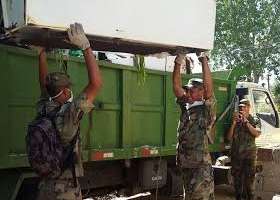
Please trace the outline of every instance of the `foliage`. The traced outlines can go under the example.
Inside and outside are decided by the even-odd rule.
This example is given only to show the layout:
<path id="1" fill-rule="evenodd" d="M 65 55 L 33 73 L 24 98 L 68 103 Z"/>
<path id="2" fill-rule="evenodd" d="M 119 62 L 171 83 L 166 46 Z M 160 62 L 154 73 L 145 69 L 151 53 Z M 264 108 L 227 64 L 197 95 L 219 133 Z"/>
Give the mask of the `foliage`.
<path id="1" fill-rule="evenodd" d="M 136 66 L 138 71 L 138 77 L 137 75 L 138 80 L 138 84 L 140 85 L 144 85 L 147 77 L 147 74 L 145 68 L 145 57 L 142 55 L 135 55 L 134 58 L 134 66 Z"/>
<path id="2" fill-rule="evenodd" d="M 52 51 L 52 53 L 55 57 L 56 65 L 61 70 L 59 71 L 66 73 L 67 75 L 67 63 L 68 55 L 68 51 L 67 51 L 63 49 L 56 49 Z"/>
<path id="3" fill-rule="evenodd" d="M 280 113 L 280 80 L 277 80 L 276 83 L 275 83 L 273 88 L 272 91 L 274 98 L 275 101 L 277 105 L 278 110 Z"/>
<path id="4" fill-rule="evenodd" d="M 245 69 L 247 80 L 250 81 L 258 82 L 259 78 L 264 74 L 265 70 L 274 72 L 277 76 L 280 71 L 280 0 L 217 0 L 216 28 L 215 41 L 215 46 L 211 53 L 214 63 L 215 68 L 225 67 L 229 69 L 236 67 L 240 67 Z"/>

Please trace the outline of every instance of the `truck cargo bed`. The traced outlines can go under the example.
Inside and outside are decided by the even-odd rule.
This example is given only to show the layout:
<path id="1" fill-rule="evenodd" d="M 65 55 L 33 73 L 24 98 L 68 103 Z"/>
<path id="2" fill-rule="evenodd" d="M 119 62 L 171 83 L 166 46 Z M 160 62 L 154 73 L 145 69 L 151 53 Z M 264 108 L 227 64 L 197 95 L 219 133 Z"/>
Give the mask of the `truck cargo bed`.
<path id="1" fill-rule="evenodd" d="M 104 83 L 101 92 L 94 103 L 96 108 L 90 113 L 84 116 L 81 125 L 81 132 L 83 148 L 83 158 L 85 162 L 140 158 L 167 156 L 174 156 L 176 152 L 177 134 L 177 125 L 179 117 L 179 109 L 175 102 L 175 98 L 172 89 L 172 77 L 170 72 L 147 70 L 147 77 L 144 85 L 139 84 L 139 74 L 136 67 L 114 64 L 107 62 L 99 61 Z M 0 75 L 0 85 L 3 96 L 0 100 L 1 119 L 0 130 L 0 168 L 11 168 L 28 166 L 25 151 L 25 137 L 27 124 L 35 117 L 35 106 L 40 93 L 38 79 L 38 59 L 35 53 L 30 50 L 0 45 L 0 58 L 1 68 L 5 69 Z M 67 71 L 74 85 L 73 90 L 77 96 L 86 84 L 88 79 L 84 62 L 81 58 L 69 57 L 64 63 L 64 67 L 59 65 L 60 61 L 57 56 L 50 55 L 48 59 L 49 71 Z M 214 79 L 215 95 L 218 101 L 217 107 L 218 117 L 225 109 L 235 93 L 235 82 L 221 79 Z M 224 147 L 224 132 L 229 125 L 230 113 L 216 125 L 216 136 L 215 143 L 211 145 L 210 150 L 216 152 L 222 151 Z M 191 76 L 183 76 L 184 83 Z"/>

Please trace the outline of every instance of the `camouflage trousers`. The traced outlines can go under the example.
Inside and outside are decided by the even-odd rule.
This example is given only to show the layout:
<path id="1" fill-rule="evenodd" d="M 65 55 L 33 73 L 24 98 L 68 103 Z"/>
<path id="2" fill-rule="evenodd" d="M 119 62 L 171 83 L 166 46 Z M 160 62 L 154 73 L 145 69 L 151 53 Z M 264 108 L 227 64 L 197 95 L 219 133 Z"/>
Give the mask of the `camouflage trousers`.
<path id="1" fill-rule="evenodd" d="M 182 169 L 182 173 L 184 189 L 184 200 L 213 200 L 215 199 L 214 192 L 214 181 L 213 170 L 211 165 L 208 165 L 203 167 L 197 168 L 186 168 Z"/>
<path id="2" fill-rule="evenodd" d="M 232 173 L 234 180 L 234 184 L 235 190 L 236 200 L 243 200 L 241 199 L 248 200 L 253 200 L 254 198 L 254 192 L 255 172 L 256 172 L 255 161 L 254 159 L 244 159 L 242 160 L 232 160 Z"/>
<path id="3" fill-rule="evenodd" d="M 39 185 L 39 193 L 37 197 L 37 200 L 82 200 L 81 188 L 80 187 L 79 182 L 75 188 L 72 177 L 71 179 L 66 179 L 46 180 L 42 180 Z"/>

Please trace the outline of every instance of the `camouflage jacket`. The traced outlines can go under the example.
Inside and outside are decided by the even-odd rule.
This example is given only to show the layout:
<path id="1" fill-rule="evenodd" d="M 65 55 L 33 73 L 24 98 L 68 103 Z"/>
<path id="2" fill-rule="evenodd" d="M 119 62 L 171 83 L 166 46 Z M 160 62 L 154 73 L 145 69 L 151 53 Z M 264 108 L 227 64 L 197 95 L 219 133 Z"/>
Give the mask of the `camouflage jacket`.
<path id="1" fill-rule="evenodd" d="M 242 159 L 255 159 L 256 157 L 256 150 L 255 137 L 251 135 L 247 126 L 242 123 L 237 123 L 236 127 L 235 127 L 232 141 L 231 152 L 231 157 L 232 161 Z M 248 120 L 251 125 L 256 128 L 260 128 L 260 122 L 258 119 L 254 119 L 251 115 L 249 115 Z"/>
<path id="2" fill-rule="evenodd" d="M 198 102 L 197 105 L 190 105 L 186 103 L 183 98 L 177 99 L 177 102 L 180 106 L 181 110 L 181 114 L 178 127 L 177 134 L 178 143 L 177 146 L 177 165 L 183 168 L 195 168 L 200 167 L 211 164 L 211 159 L 208 148 L 209 140 L 213 142 L 213 138 L 211 138 L 210 133 L 215 120 L 215 107 L 216 101 L 214 96 L 209 99 L 204 101 Z"/>
<path id="3" fill-rule="evenodd" d="M 63 144 L 64 145 L 68 145 L 76 134 L 78 129 L 80 125 L 80 121 L 83 115 L 84 114 L 89 112 L 93 107 L 92 103 L 89 103 L 86 98 L 85 94 L 82 94 L 76 98 L 72 102 L 68 102 L 62 105 L 56 116 L 55 121 L 56 128 Z M 40 116 L 51 112 L 56 109 L 60 106 L 58 102 L 54 101 L 49 101 L 47 95 L 43 94 L 41 98 L 37 104 L 37 114 Z M 75 164 L 76 176 L 78 177 L 83 176 L 82 158 L 81 149 L 81 142 L 80 138 L 78 138 L 75 146 L 74 151 L 76 155 L 77 161 Z M 72 178 L 72 173 L 70 169 L 69 170 L 65 170 L 61 177 L 62 178 Z"/>

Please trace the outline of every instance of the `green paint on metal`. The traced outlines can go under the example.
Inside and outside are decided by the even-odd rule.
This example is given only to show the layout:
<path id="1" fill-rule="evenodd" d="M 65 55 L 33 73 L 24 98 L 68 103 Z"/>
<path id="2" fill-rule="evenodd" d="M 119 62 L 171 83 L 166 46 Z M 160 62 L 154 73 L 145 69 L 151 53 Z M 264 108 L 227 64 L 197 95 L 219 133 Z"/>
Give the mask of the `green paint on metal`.
<path id="1" fill-rule="evenodd" d="M 122 140 L 121 147 L 125 149 L 131 147 L 131 135 L 129 134 L 130 132 L 130 112 L 129 112 L 131 108 L 129 92 L 131 87 L 130 88 L 131 85 L 129 84 L 131 76 L 131 71 L 123 70 L 122 71 L 122 128 L 121 126 L 122 134 L 121 136 Z"/>
<path id="2" fill-rule="evenodd" d="M 94 103 L 96 108 L 90 113 L 84 116 L 81 125 L 81 136 L 82 138 L 84 161 L 91 161 L 95 152 L 112 152 L 114 156 L 110 154 L 106 155 L 106 160 L 117 159 L 122 159 L 139 158 L 143 157 L 145 151 L 144 147 L 152 148 L 156 154 L 144 156 L 164 156 L 175 155 L 176 143 L 177 143 L 176 134 L 177 125 L 179 117 L 179 109 L 175 102 L 175 98 L 172 89 L 171 73 L 152 70 L 145 70 L 148 75 L 144 86 L 137 84 L 137 68 L 100 61 L 99 63 L 102 73 L 104 82 L 102 90 Z M 0 75 L 0 85 L 3 96 L 0 103 L 2 113 L 0 123 L 1 132 L 0 137 L 0 169 L 9 168 L 26 167 L 28 164 L 25 153 L 25 136 L 27 123 L 31 121 L 35 114 L 35 104 L 39 96 L 38 71 L 38 59 L 35 53 L 29 50 L 1 45 L 0 46 L 0 57 L 1 67 L 6 69 Z M 73 90 L 76 95 L 83 89 L 87 82 L 87 77 L 86 68 L 83 59 L 79 58 L 70 57 L 67 62 L 67 72 L 70 76 L 73 83 L 74 83 Z M 215 95 L 218 101 L 218 116 L 226 107 L 235 93 L 235 82 L 230 80 L 217 79 L 214 79 L 215 91 Z M 230 113 L 225 118 L 218 123 L 216 127 L 216 135 L 215 144 L 210 147 L 210 151 L 219 151 L 223 150 L 224 137 L 224 131 L 229 125 Z M 56 60 L 55 56 L 49 56 L 48 61 L 51 71 L 60 70 L 56 65 Z M 192 76 L 184 76 L 183 79 L 185 83 Z"/>

